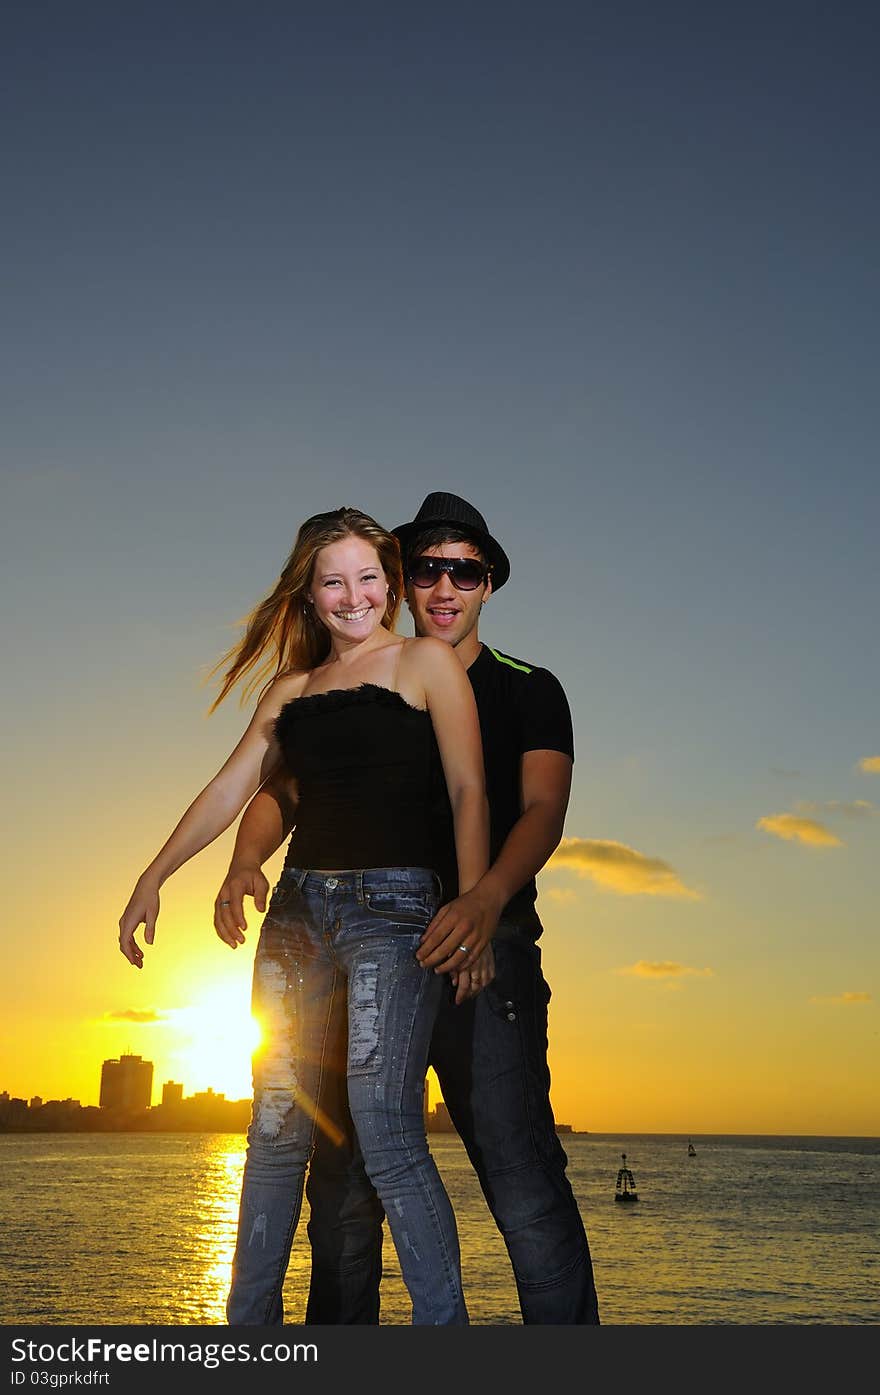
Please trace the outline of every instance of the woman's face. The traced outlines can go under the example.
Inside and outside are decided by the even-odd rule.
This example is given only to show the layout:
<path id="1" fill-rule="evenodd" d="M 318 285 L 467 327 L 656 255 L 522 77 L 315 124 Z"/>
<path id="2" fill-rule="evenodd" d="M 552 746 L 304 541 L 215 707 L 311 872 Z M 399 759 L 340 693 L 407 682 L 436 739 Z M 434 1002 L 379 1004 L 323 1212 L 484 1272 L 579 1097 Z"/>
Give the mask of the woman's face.
<path id="1" fill-rule="evenodd" d="M 372 634 L 380 624 L 386 612 L 388 584 L 376 550 L 372 544 L 354 534 L 325 547 L 316 556 L 311 586 L 308 597 L 312 602 L 316 616 L 334 638 L 352 644 L 361 642 Z"/>

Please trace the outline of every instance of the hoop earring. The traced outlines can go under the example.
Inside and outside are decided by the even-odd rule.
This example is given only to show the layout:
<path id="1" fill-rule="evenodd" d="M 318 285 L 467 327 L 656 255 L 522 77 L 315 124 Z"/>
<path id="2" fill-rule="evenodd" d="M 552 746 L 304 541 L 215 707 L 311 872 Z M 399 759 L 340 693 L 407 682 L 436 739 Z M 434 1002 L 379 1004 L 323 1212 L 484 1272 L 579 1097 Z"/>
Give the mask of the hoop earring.
<path id="1" fill-rule="evenodd" d="M 394 592 L 389 586 L 387 594 L 387 601 L 388 605 L 393 606 L 396 602 L 396 597 Z"/>

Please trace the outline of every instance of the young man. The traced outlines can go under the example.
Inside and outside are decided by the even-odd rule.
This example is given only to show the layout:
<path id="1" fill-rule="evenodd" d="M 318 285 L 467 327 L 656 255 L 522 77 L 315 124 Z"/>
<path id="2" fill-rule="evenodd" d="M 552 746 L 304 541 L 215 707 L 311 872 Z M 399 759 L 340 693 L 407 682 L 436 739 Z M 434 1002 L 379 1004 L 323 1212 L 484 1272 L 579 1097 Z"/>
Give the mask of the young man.
<path id="1" fill-rule="evenodd" d="M 401 544 L 409 605 L 417 635 L 438 637 L 453 646 L 473 685 L 480 719 L 491 819 L 491 868 L 471 892 L 447 901 L 427 928 L 417 956 L 426 967 L 450 974 L 458 987 L 445 997 L 432 1038 L 430 1062 L 511 1259 L 524 1324 L 599 1324 L 599 1316 L 588 1239 L 565 1171 L 568 1160 L 559 1141 L 549 1097 L 550 1077 L 547 1062 L 547 1004 L 551 995 L 541 970 L 535 878 L 561 839 L 573 772 L 573 741 L 569 707 L 562 686 L 549 671 L 491 649 L 479 640 L 480 609 L 509 578 L 509 560 L 476 508 L 452 493 L 430 493 L 412 521 L 393 530 Z M 346 1102 L 344 1041 L 334 1045 L 319 1107 L 332 1124 L 319 1130 L 307 1182 L 312 1269 L 307 1324 L 378 1323 L 383 1213 L 361 1161 Z M 215 928 L 229 945 L 243 942 L 245 894 L 265 911 L 268 883 L 260 868 L 293 826 L 294 811 L 278 783 L 262 788 L 244 813 L 229 871 L 215 905 Z M 482 945 L 491 935 L 491 952 L 473 964 L 474 985 L 456 969 L 459 945 Z"/>

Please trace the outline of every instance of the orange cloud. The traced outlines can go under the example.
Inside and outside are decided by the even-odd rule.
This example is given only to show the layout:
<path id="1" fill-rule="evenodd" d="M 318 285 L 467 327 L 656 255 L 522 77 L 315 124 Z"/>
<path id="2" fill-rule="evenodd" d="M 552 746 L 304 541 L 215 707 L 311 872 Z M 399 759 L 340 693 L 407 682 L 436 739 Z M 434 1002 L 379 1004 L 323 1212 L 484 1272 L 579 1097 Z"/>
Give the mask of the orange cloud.
<path id="1" fill-rule="evenodd" d="M 788 813 L 779 813 L 760 818 L 756 823 L 756 827 L 767 831 L 785 840 L 801 842 L 805 845 L 815 847 L 842 846 L 841 840 L 816 820 L 802 816 Z"/>
<path id="2" fill-rule="evenodd" d="M 859 769 L 864 773 L 876 773 L 880 774 L 880 756 L 863 757 L 859 762 Z"/>
<path id="3" fill-rule="evenodd" d="M 872 1001 L 872 994 L 865 992 L 844 992 L 835 996 L 812 996 L 809 1001 L 813 1003 L 828 1003 L 843 1006 L 861 1005 Z"/>
<path id="4" fill-rule="evenodd" d="M 709 977 L 713 976 L 713 970 L 707 967 L 702 969 L 678 963 L 674 961 L 638 961 L 633 965 L 620 968 L 616 972 L 620 974 L 649 978 L 678 978 L 692 976 Z"/>
<path id="5" fill-rule="evenodd" d="M 878 811 L 875 805 L 866 800 L 843 801 L 837 800 L 828 800 L 823 803 L 806 801 L 797 801 L 796 808 L 799 813 L 818 813 L 823 811 L 834 814 L 842 814 L 848 817 L 863 818 L 875 815 Z"/>
<path id="6" fill-rule="evenodd" d="M 665 861 L 649 857 L 619 842 L 608 840 L 592 840 L 577 838 L 564 838 L 559 846 L 547 863 L 549 870 L 570 869 L 585 877 L 590 877 L 600 886 L 624 895 L 646 895 L 693 899 L 702 899 L 699 893 L 687 887 L 672 868 Z"/>
<path id="7" fill-rule="evenodd" d="M 142 1024 L 153 1024 L 164 1021 L 163 1013 L 153 1010 L 145 1010 L 125 1009 L 106 1013 L 104 1021 L 124 1021 Z"/>

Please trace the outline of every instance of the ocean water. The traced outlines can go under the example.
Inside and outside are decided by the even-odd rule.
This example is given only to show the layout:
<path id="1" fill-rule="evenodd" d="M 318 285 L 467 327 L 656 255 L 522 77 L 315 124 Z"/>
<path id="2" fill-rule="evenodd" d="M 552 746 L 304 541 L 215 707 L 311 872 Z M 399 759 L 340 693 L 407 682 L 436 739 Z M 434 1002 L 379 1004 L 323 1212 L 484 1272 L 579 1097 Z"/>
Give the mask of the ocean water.
<path id="1" fill-rule="evenodd" d="M 687 1157 L 687 1139 L 668 1135 L 565 1135 L 571 1180 L 589 1235 L 604 1325 L 876 1324 L 880 1319 L 880 1139 L 694 1136 L 696 1158 Z M 0 1136 L 0 1323 L 29 1325 L 112 1324 L 223 1325 L 245 1142 L 240 1134 L 130 1134 L 28 1134 Z M 431 1135 L 431 1146 L 458 1217 L 466 1296 L 473 1325 L 519 1324 L 520 1318 L 508 1258 L 458 1138 Z M 303 1210 L 284 1293 L 287 1323 L 303 1321 L 310 1262 Z M 411 1310 L 390 1238 L 385 1238 L 382 1323 L 408 1324 Z M 614 1203 L 615 1179 L 625 1150 L 640 1200 L 628 1207 Z"/>

